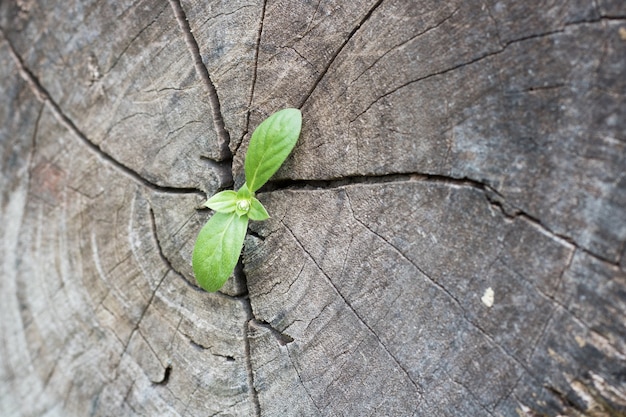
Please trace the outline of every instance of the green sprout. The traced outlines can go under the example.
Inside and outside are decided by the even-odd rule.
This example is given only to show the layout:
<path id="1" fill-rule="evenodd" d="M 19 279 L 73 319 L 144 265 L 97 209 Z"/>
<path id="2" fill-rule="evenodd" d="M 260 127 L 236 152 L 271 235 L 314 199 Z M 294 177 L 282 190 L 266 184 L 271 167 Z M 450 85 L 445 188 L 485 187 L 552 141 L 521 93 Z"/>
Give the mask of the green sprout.
<path id="1" fill-rule="evenodd" d="M 199 232 L 194 248 L 192 258 L 193 271 L 200 286 L 207 291 L 212 292 L 219 290 L 230 276 L 239 260 L 247 230 L 249 220 L 263 221 L 269 218 L 269 214 L 259 200 L 255 198 L 255 192 L 264 185 L 281 166 L 292 150 L 300 134 L 302 119 L 300 109 L 288 108 L 274 113 L 259 125 L 253 133 L 249 145 L 244 164 L 245 176 L 245 183 L 238 191 L 230 190 L 221 191 L 209 199 L 204 205 L 216 212 Z"/>

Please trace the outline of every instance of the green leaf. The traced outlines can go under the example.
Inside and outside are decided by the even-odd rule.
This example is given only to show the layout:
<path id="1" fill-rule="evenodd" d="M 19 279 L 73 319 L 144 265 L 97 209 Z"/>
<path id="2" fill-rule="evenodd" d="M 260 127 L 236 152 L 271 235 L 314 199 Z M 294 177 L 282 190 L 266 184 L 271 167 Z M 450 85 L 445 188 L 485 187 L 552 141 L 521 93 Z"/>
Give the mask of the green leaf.
<path id="1" fill-rule="evenodd" d="M 236 194 L 238 199 L 250 199 L 252 196 L 252 194 L 245 183 L 244 183 L 240 189 L 238 190 Z"/>
<path id="2" fill-rule="evenodd" d="M 201 230 L 196 241 L 192 257 L 193 270 L 199 285 L 207 291 L 212 292 L 219 290 L 231 275 L 239 259 L 247 229 L 248 221 L 248 216 L 239 216 L 235 213 L 226 214 L 217 212 L 213 215 Z"/>
<path id="3" fill-rule="evenodd" d="M 300 133 L 302 121 L 302 116 L 300 110 L 293 108 L 288 108 L 275 113 L 260 124 L 252 134 L 244 165 L 247 187 L 252 194 L 266 183 L 275 172 L 279 169 L 294 147 Z"/>
<path id="4" fill-rule="evenodd" d="M 267 211 L 258 199 L 252 197 L 250 208 L 248 214 L 249 219 L 259 221 L 265 220 L 270 217 Z"/>
<path id="5" fill-rule="evenodd" d="M 280 167 L 292 150 L 300 134 L 302 119 L 300 110 L 291 108 L 278 111 L 260 124 L 252 135 L 244 164 L 246 180 L 245 184 L 236 192 L 232 190 L 223 191 L 210 198 L 205 205 L 216 212 L 201 230 L 196 241 L 192 257 L 192 264 L 195 276 L 200 286 L 210 292 L 219 290 L 233 272 L 241 253 L 249 219 L 262 220 L 269 218 L 269 214 L 260 202 L 254 196 L 255 191 L 265 184 Z"/>
<path id="6" fill-rule="evenodd" d="M 209 199 L 204 205 L 209 208 L 217 212 L 222 213 L 230 213 L 236 210 L 237 197 L 237 193 L 232 190 L 226 190 L 216 194 Z"/>

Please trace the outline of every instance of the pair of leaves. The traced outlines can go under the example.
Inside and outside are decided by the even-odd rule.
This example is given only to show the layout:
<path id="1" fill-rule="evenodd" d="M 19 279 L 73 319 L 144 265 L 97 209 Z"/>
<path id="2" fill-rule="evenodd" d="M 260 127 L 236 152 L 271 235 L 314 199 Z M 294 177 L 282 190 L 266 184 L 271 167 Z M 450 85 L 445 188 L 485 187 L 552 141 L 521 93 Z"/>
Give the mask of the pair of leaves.
<path id="1" fill-rule="evenodd" d="M 204 205 L 219 213 L 229 214 L 233 212 L 240 216 L 245 215 L 252 220 L 265 220 L 270 217 L 266 210 L 259 200 L 252 196 L 245 183 L 238 192 L 231 190 L 223 191 L 210 198 Z"/>
<path id="2" fill-rule="evenodd" d="M 255 198 L 255 192 L 264 185 L 281 166 L 292 150 L 300 134 L 302 119 L 301 112 L 297 109 L 289 108 L 276 112 L 260 124 L 253 132 L 246 155 L 244 165 L 246 182 L 238 191 L 226 190 L 214 195 L 204 204 L 216 212 L 201 230 L 196 241 L 192 257 L 192 266 L 199 285 L 206 290 L 212 292 L 219 290 L 230 276 L 239 259 L 246 233 L 249 220 L 265 220 L 270 216 L 259 200 Z"/>

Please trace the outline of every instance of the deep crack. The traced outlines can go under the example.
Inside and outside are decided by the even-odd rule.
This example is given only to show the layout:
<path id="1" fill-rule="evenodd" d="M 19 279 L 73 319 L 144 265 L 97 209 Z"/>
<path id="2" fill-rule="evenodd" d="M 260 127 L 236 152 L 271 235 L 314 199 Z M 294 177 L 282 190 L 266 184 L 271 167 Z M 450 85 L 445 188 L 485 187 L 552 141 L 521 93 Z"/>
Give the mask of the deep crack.
<path id="1" fill-rule="evenodd" d="M 221 111 L 221 106 L 215 86 L 211 79 L 207 68 L 204 64 L 201 56 L 199 46 L 193 34 L 187 18 L 180 1 L 178 0 L 170 0 L 170 4 L 172 8 L 180 28 L 183 34 L 195 65 L 196 71 L 208 91 L 208 97 L 211 110 L 214 128 L 221 146 L 220 150 L 224 159 L 229 159 L 233 157 L 229 147 L 230 143 L 230 135 L 226 129 L 223 117 Z"/>
<path id="2" fill-rule="evenodd" d="M 247 319 L 244 323 L 244 344 L 245 362 L 247 374 L 248 385 L 250 389 L 249 394 L 250 400 L 252 404 L 255 417 L 261 417 L 261 408 L 256 388 L 254 382 L 254 371 L 252 363 L 250 336 L 250 332 L 249 328 L 250 324 L 254 319 L 252 308 L 249 298 L 242 299 L 242 304 L 247 315 Z M 245 274 L 243 278 L 245 282 Z M 246 286 L 247 288 L 247 281 Z"/>
<path id="3" fill-rule="evenodd" d="M 261 15 L 257 37 L 254 59 L 254 69 L 249 98 L 245 124 L 245 129 L 235 150 L 232 150 L 233 156 L 236 155 L 245 137 L 250 132 L 250 123 L 251 111 L 254 95 L 258 73 L 258 62 L 261 40 L 262 40 L 263 28 L 267 3 L 267 0 L 264 0 Z"/>
<path id="4" fill-rule="evenodd" d="M 3 30 L 0 27 L 0 33 L 8 46 L 9 52 L 16 64 L 20 76 L 27 84 L 35 96 L 43 103 L 47 104 L 53 114 L 60 123 L 73 134 L 91 151 L 100 159 L 136 182 L 154 190 L 166 193 L 181 194 L 186 194 L 193 193 L 204 195 L 204 192 L 196 188 L 190 187 L 174 187 L 162 185 L 152 182 L 135 170 L 119 161 L 109 154 L 104 151 L 99 145 L 89 139 L 63 111 L 31 71 L 25 66 L 24 62 Z"/>
<path id="5" fill-rule="evenodd" d="M 203 63 L 198 44 L 193 34 L 185 13 L 179 0 L 170 0 L 170 3 L 194 61 L 196 71 L 202 80 L 209 93 L 209 97 L 215 130 L 221 144 L 224 161 L 219 163 L 220 168 L 230 172 L 231 184 L 233 178 L 232 173 L 233 153 L 230 148 L 231 138 L 225 127 L 218 95 L 207 68 Z M 247 280 L 243 268 L 237 267 L 233 273 L 238 281 L 243 282 L 247 291 L 242 295 L 232 296 L 221 293 L 216 293 L 231 298 L 240 300 L 247 317 L 243 325 L 245 363 L 247 374 L 247 380 L 249 388 L 249 398 L 253 408 L 255 416 L 261 417 L 261 409 L 256 389 L 254 383 L 254 371 L 252 366 L 249 327 L 250 322 L 254 320 L 252 306 L 247 293 L 248 289 Z M 265 6 L 264 7 L 257 41 L 260 43 Z M 253 97 L 254 89 L 251 89 L 250 104 Z M 255 59 L 258 59 L 258 44 Z M 250 110 L 247 119 L 249 123 Z M 256 80 L 256 68 L 254 77 Z"/>
<path id="6" fill-rule="evenodd" d="M 520 218 L 536 226 L 555 239 L 578 249 L 597 260 L 610 265 L 619 267 L 620 260 L 613 260 L 582 246 L 572 237 L 563 234 L 553 229 L 540 219 L 528 213 L 522 209 L 508 202 L 503 194 L 487 183 L 466 177 L 452 177 L 443 175 L 417 172 L 407 172 L 394 174 L 378 175 L 363 175 L 349 176 L 324 180 L 296 180 L 286 179 L 270 181 L 263 186 L 257 193 L 287 190 L 331 190 L 342 189 L 349 185 L 368 184 L 374 184 L 399 183 L 415 181 L 423 181 L 444 184 L 450 186 L 474 188 L 482 192 L 489 203 L 495 208 L 502 212 L 504 216 L 510 219 Z"/>

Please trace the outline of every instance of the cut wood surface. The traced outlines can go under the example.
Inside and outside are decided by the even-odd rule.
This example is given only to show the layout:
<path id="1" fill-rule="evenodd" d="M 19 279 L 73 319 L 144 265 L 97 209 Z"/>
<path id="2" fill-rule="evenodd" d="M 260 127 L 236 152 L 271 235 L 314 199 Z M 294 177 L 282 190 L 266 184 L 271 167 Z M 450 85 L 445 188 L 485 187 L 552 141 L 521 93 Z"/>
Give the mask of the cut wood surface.
<path id="1" fill-rule="evenodd" d="M 624 416 L 626 408 L 626 4 L 620 0 L 554 2 L 383 0 L 238 0 L 38 1 L 0 2 L 0 334 L 0 416 Z M 195 236 L 212 213 L 200 205 L 217 191 L 242 184 L 244 158 L 251 132 L 268 115 L 287 106 L 303 110 L 303 132 L 290 159 L 257 195 L 273 217 L 250 225 L 240 265 L 220 293 L 207 293 L 197 287 L 190 265 Z"/>

